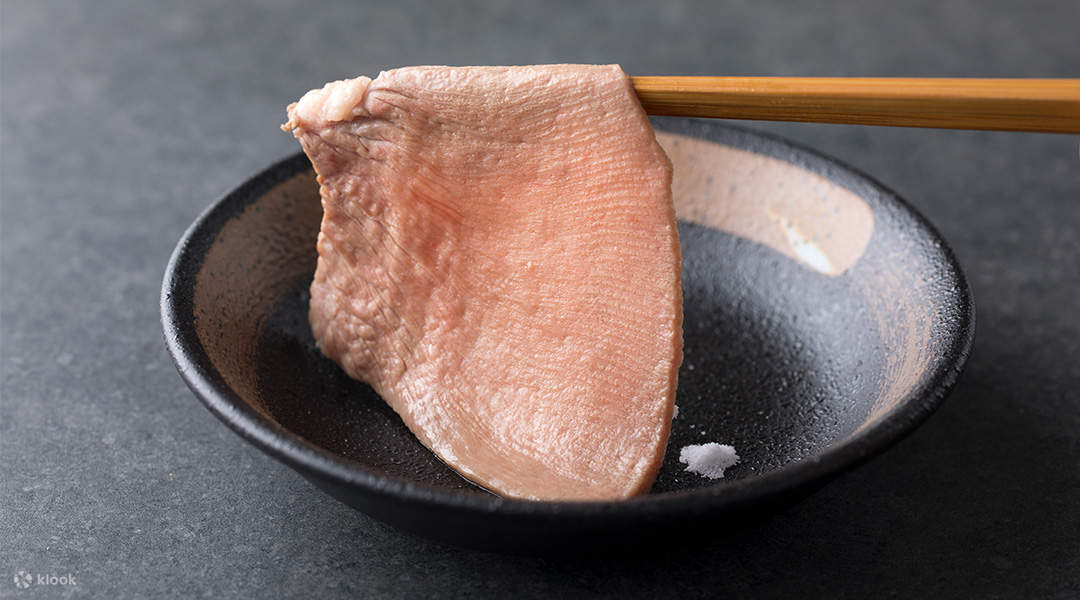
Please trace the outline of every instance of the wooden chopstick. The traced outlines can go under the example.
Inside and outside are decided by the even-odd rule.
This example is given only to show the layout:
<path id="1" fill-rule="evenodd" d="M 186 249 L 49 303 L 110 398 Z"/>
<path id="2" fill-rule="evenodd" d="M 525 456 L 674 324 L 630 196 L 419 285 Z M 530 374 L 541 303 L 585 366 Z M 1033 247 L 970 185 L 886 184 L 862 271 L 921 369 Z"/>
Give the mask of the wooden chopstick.
<path id="1" fill-rule="evenodd" d="M 639 76 L 630 79 L 647 114 L 659 115 L 940 128 L 1071 133 L 1080 133 L 1080 79 L 869 78 L 733 77 Z"/>

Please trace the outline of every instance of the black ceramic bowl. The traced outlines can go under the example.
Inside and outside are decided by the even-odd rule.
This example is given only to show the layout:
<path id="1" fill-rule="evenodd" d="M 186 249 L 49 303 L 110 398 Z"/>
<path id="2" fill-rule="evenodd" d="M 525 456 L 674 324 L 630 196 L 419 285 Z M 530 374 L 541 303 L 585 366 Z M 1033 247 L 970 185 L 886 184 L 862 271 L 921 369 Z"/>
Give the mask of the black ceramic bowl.
<path id="1" fill-rule="evenodd" d="M 680 408 L 660 475 L 650 495 L 617 502 L 535 502 L 500 498 L 468 483 L 427 451 L 368 386 L 352 380 L 316 350 L 307 321 L 308 288 L 315 265 L 315 240 L 322 213 L 309 161 L 300 153 L 253 177 L 204 212 L 180 240 L 165 274 L 161 303 L 165 340 L 184 380 L 211 411 L 242 436 L 344 502 L 403 529 L 465 545 L 519 550 L 616 543 L 734 524 L 798 498 L 898 441 L 931 413 L 955 382 L 972 343 L 974 314 L 970 292 L 954 256 L 931 226 L 893 193 L 839 162 L 777 139 L 705 120 L 659 119 L 653 122 L 675 168 L 674 189 L 684 255 L 685 360 L 680 372 L 677 402 Z M 677 457 L 681 446 L 708 441 L 733 444 L 743 460 L 718 481 L 685 472 Z"/>

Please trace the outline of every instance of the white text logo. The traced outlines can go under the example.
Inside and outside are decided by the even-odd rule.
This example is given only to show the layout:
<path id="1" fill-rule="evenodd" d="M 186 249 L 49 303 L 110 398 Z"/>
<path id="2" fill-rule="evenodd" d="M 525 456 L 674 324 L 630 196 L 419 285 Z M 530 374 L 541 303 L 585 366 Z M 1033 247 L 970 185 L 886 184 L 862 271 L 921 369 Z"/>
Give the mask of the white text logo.
<path id="1" fill-rule="evenodd" d="M 77 585 L 76 578 L 74 574 L 69 573 L 61 575 L 57 574 L 36 574 L 36 576 L 26 571 L 20 570 L 15 573 L 13 579 L 14 583 L 17 588 L 24 589 L 29 588 L 33 584 L 40 586 L 73 586 Z"/>

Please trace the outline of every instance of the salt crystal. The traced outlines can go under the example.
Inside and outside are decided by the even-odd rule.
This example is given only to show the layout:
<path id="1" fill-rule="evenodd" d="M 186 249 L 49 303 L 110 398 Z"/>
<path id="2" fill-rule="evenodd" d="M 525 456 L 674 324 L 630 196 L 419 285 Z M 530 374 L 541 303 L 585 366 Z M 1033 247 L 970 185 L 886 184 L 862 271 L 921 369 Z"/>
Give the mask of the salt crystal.
<path id="1" fill-rule="evenodd" d="M 712 479 L 723 478 L 725 470 L 739 463 L 740 459 L 733 446 L 711 442 L 705 444 L 684 446 L 680 452 L 679 461 L 688 465 L 685 470 Z"/>
<path id="2" fill-rule="evenodd" d="M 674 405 L 674 408 L 672 418 L 673 419 L 677 418 L 679 413 L 679 409 L 678 405 Z"/>

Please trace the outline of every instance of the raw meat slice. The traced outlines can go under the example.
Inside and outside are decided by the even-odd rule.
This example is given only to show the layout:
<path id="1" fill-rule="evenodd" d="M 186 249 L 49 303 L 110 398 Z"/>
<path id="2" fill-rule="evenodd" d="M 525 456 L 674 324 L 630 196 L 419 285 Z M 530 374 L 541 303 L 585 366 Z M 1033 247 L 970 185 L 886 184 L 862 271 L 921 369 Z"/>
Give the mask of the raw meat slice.
<path id="1" fill-rule="evenodd" d="M 317 170 L 324 212 L 318 243 L 318 264 L 311 290 L 310 321 L 320 349 L 353 377 L 370 383 L 422 442 L 462 475 L 499 494 L 521 498 L 571 500 L 623 498 L 648 491 L 656 476 L 666 447 L 682 350 L 681 257 L 670 192 L 671 168 L 625 75 L 619 67 L 562 65 L 531 67 L 412 67 L 328 84 L 289 106 L 285 129 L 293 131 Z"/>

